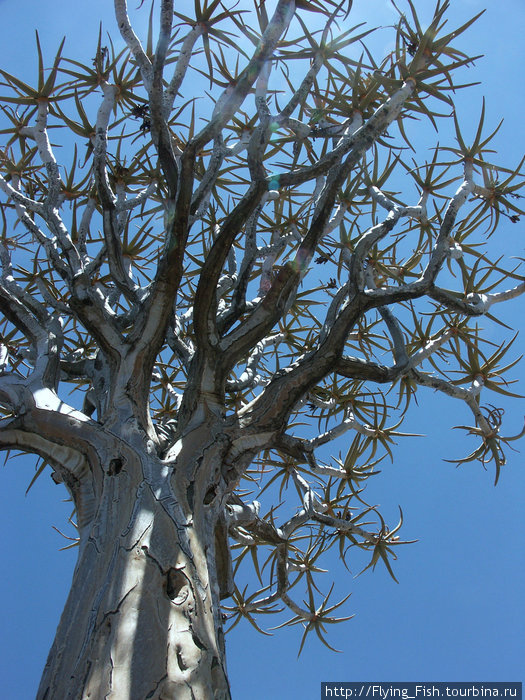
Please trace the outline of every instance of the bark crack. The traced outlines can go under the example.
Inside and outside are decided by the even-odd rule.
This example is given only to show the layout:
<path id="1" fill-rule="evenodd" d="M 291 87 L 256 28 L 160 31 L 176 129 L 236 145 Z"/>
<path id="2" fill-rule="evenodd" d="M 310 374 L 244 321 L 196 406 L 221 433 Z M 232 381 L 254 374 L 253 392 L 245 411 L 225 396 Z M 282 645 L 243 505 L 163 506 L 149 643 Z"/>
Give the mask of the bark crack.
<path id="1" fill-rule="evenodd" d="M 156 684 L 152 690 L 145 696 L 145 700 L 149 700 L 151 698 L 155 697 L 156 692 L 163 683 L 168 677 L 166 673 Z"/>

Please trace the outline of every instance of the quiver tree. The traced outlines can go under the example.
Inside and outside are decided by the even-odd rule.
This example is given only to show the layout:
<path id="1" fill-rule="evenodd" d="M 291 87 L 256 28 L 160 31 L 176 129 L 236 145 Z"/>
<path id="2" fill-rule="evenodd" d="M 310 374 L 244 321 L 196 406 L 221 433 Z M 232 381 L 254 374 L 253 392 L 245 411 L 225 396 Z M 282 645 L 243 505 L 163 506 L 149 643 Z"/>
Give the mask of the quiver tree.
<path id="1" fill-rule="evenodd" d="M 509 169 L 493 164 L 482 109 L 479 124 L 468 135 L 461 130 L 452 103 L 462 69 L 474 60 L 455 46 L 473 20 L 453 30 L 444 25 L 448 2 L 438 2 L 430 27 L 422 28 L 411 1 L 394 28 L 395 48 L 379 63 L 364 44 L 370 29 L 351 25 L 351 3 L 282 0 L 231 9 L 218 2 L 195 3 L 194 17 L 180 14 L 169 0 L 152 9 L 144 43 L 134 32 L 124 0 L 114 0 L 116 20 L 126 48 L 119 53 L 100 35 L 93 59 L 86 64 L 62 57 L 62 45 L 49 69 L 40 52 L 36 88 L 1 70 L 4 104 L 0 305 L 2 313 L 0 446 L 37 454 L 73 497 L 78 533 L 78 559 L 71 590 L 41 682 L 38 698 L 116 697 L 228 698 L 223 623 L 288 609 L 288 622 L 324 637 L 325 625 L 342 619 L 318 578 L 323 553 L 336 547 L 345 563 L 364 551 L 369 568 L 381 561 L 389 570 L 400 536 L 365 499 L 364 485 L 391 446 L 417 390 L 428 388 L 463 402 L 472 420 L 464 428 L 477 443 L 464 461 L 493 462 L 497 482 L 510 438 L 502 434 L 502 412 L 487 393 L 512 394 L 505 372 L 516 363 L 506 357 L 513 339 L 499 345 L 484 340 L 477 318 L 496 323 L 498 304 L 523 294 L 525 284 L 517 269 L 489 256 L 500 223 L 519 220 L 521 162 Z M 425 162 L 411 157 L 411 119 L 454 122 L 455 146 L 437 145 Z M 235 580 L 240 563 L 252 557 L 260 590 L 244 590 Z"/>

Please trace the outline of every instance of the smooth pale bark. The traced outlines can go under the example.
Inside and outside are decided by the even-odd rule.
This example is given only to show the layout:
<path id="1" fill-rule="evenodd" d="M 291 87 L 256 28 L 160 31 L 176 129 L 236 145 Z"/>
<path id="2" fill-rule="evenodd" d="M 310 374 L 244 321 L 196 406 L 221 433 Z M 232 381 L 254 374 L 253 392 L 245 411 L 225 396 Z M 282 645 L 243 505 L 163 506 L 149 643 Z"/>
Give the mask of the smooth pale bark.
<path id="1" fill-rule="evenodd" d="M 215 548 L 217 510 L 215 498 L 195 500 L 191 513 L 188 493 L 197 495 L 200 490 L 188 476 L 195 473 L 196 461 L 186 469 L 179 464 L 171 467 L 146 454 L 136 454 L 136 459 L 114 460 L 106 470 L 102 495 L 94 519 L 84 531 L 71 589 L 43 675 L 37 699 L 106 698 L 136 700 L 148 698 L 207 700 L 211 698 L 223 700 L 230 697 L 225 667 L 225 655 Z M 205 474 L 216 473 L 212 443 L 209 447 L 211 458 L 202 458 L 197 465 L 201 481 L 207 481 Z M 186 450 L 181 449 L 181 458 L 186 459 Z"/>

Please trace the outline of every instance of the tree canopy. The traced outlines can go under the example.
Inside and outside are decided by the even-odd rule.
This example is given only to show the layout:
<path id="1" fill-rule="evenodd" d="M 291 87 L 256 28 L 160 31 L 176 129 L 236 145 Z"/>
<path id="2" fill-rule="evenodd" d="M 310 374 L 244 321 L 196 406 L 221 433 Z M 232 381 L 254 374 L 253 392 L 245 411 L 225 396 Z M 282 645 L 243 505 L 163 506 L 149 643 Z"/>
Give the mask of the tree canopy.
<path id="1" fill-rule="evenodd" d="M 311 631 L 327 643 L 326 625 L 338 620 L 340 604 L 318 580 L 324 554 L 332 548 L 352 570 L 357 549 L 368 555 L 362 569 L 383 564 L 391 574 L 401 524 L 389 526 L 374 505 L 367 503 L 364 487 L 404 433 L 404 415 L 422 390 L 437 391 L 464 403 L 473 419 L 459 427 L 476 440 L 473 448 L 456 461 L 491 463 L 496 483 L 515 435 L 506 434 L 498 396 L 517 396 L 510 378 L 516 362 L 512 333 L 498 343 L 484 335 L 485 323 L 498 323 L 498 305 L 521 295 L 525 287 L 517 262 L 500 260 L 494 240 L 502 226 L 520 221 L 523 160 L 501 166 L 490 149 L 499 125 L 486 126 L 484 103 L 475 130 L 464 128 L 452 102 L 475 58 L 461 51 L 461 36 L 479 15 L 457 28 L 447 26 L 448 2 L 438 2 L 430 26 L 423 27 L 410 0 L 391 30 L 396 42 L 385 57 L 376 57 L 366 48 L 371 29 L 352 23 L 351 3 L 289 1 L 226 8 L 218 0 L 195 4 L 193 16 L 182 15 L 168 0 L 151 6 L 147 36 L 140 43 L 123 0 L 115 0 L 116 19 L 126 46 L 121 52 L 101 33 L 90 63 L 64 58 L 61 44 L 51 66 L 43 58 L 37 34 L 38 76 L 32 86 L 1 70 L 4 129 L 0 308 L 3 312 L 0 393 L 4 413 L 0 445 L 36 453 L 68 487 L 74 497 L 80 535 L 89 529 L 98 504 L 96 479 L 85 488 L 81 478 L 94 444 L 115 433 L 165 466 L 176 465 L 184 440 L 202 424 L 212 431 L 222 470 L 196 482 L 190 499 L 216 508 L 218 577 L 230 624 L 288 610 L 283 624 L 303 625 L 302 644 Z M 442 121 L 454 124 L 455 140 L 419 156 L 417 131 L 425 121 L 437 132 Z M 251 559 L 260 586 L 251 591 L 235 583 L 235 572 Z M 105 466 L 112 477 L 126 465 L 122 456 Z M 159 473 L 151 479 L 163 490 Z"/>

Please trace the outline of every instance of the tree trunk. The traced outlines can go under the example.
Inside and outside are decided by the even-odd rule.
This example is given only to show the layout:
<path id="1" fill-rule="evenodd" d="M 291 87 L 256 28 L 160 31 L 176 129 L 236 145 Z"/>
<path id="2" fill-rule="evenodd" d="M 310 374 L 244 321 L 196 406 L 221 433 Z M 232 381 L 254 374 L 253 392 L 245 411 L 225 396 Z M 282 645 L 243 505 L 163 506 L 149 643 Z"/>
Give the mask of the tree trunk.
<path id="1" fill-rule="evenodd" d="M 175 481 L 177 472 L 150 455 L 141 455 L 137 462 L 113 460 L 105 474 L 102 495 L 94 518 L 82 534 L 79 555 L 71 589 L 43 675 L 37 700 L 91 699 L 140 700 L 147 698 L 190 700 L 229 699 L 230 695 L 225 666 L 225 655 L 214 539 L 217 523 L 216 508 L 211 504 L 190 504 Z M 180 482 L 187 491 L 187 470 L 185 480 Z"/>

